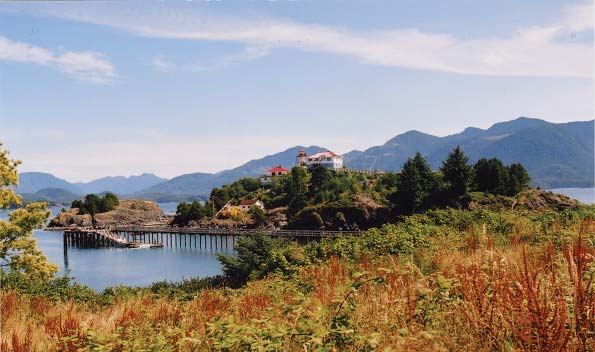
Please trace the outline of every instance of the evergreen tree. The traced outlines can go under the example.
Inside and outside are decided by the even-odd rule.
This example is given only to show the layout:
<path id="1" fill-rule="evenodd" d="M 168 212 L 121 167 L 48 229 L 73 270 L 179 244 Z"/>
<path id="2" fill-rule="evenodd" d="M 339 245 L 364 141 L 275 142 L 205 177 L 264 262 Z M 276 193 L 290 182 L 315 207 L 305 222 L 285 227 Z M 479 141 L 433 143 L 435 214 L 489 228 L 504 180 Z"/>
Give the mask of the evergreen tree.
<path id="1" fill-rule="evenodd" d="M 113 210 L 119 203 L 117 196 L 110 192 L 107 192 L 101 199 L 99 208 L 99 212 L 107 212 Z"/>
<path id="2" fill-rule="evenodd" d="M 92 216 L 99 212 L 100 208 L 101 200 L 101 198 L 95 194 L 89 194 L 85 196 L 84 205 L 85 210 Z"/>
<path id="3" fill-rule="evenodd" d="M 472 180 L 473 168 L 468 163 L 469 158 L 464 153 L 458 145 L 454 150 L 449 153 L 447 158 L 440 169 L 447 186 L 447 191 L 450 196 L 457 198 L 467 193 L 470 184 Z"/>
<path id="4" fill-rule="evenodd" d="M 333 178 L 332 172 L 326 168 L 320 165 L 316 165 L 311 169 L 310 186 L 310 199 L 314 199 L 314 203 L 321 203 L 329 199 L 326 198 L 328 192 L 331 187 L 331 183 Z"/>
<path id="5" fill-rule="evenodd" d="M 307 174 L 306 170 L 302 167 L 293 167 L 288 178 L 287 176 L 288 188 L 288 212 L 291 217 L 296 214 L 304 208 L 307 204 L 307 198 L 306 196 L 308 191 L 307 184 Z"/>
<path id="6" fill-rule="evenodd" d="M 509 178 L 508 171 L 501 161 L 495 158 L 489 159 L 482 158 L 474 166 L 474 177 L 473 186 L 474 190 L 484 192 L 495 194 L 508 194 L 509 186 Z"/>
<path id="7" fill-rule="evenodd" d="M 81 215 L 86 214 L 84 203 L 80 200 L 76 199 L 78 200 L 74 200 L 71 204 L 71 209 L 76 208 L 80 209 L 79 210 L 78 214 Z"/>
<path id="8" fill-rule="evenodd" d="M 526 189 L 529 185 L 531 179 L 526 169 L 520 164 L 516 163 L 512 164 L 508 167 L 509 183 L 509 187 L 508 195 L 514 195 L 518 194 L 521 190 Z"/>
<path id="9" fill-rule="evenodd" d="M 436 179 L 425 159 L 420 153 L 416 153 L 414 158 L 409 158 L 403 166 L 397 181 L 397 190 L 394 199 L 396 208 L 401 212 L 407 214 L 423 210 L 429 205 L 428 200 L 436 188 Z"/>

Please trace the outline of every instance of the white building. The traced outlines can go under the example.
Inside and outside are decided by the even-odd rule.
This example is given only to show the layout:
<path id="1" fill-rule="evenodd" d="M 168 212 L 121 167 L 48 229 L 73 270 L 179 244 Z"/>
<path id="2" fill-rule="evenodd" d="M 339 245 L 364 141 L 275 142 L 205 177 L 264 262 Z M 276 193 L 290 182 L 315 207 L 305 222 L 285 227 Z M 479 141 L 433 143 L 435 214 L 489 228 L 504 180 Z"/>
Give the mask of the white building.
<path id="1" fill-rule="evenodd" d="M 249 200 L 242 200 L 239 205 L 239 210 L 245 212 L 249 211 L 252 206 L 255 206 L 263 210 L 265 209 L 264 204 L 264 203 L 259 200 L 256 200 L 253 199 Z"/>
<path id="2" fill-rule="evenodd" d="M 316 165 L 320 165 L 326 168 L 334 170 L 343 169 L 343 156 L 337 154 L 331 151 L 327 151 L 325 152 L 317 153 L 313 155 L 308 156 L 302 151 L 298 154 L 297 159 L 297 164 L 301 166 L 307 166 L 305 167 L 310 168 Z"/>

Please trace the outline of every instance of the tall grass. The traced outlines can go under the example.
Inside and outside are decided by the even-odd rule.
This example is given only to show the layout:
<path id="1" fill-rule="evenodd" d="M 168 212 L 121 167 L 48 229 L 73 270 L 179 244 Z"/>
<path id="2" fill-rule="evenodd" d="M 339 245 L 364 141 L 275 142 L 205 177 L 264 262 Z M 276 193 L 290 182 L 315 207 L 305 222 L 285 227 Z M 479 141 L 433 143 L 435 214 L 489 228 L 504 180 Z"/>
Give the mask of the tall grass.
<path id="1" fill-rule="evenodd" d="M 317 263 L 295 266 L 293 274 L 273 273 L 238 289 L 202 287 L 190 297 L 174 298 L 147 290 L 139 290 L 123 295 L 115 293 L 113 302 L 100 307 L 71 300 L 62 301 L 6 290 L 1 293 L 2 351 L 207 351 L 214 350 L 237 351 L 364 351 L 368 350 L 393 351 L 595 351 L 595 222 L 588 216 L 540 214 L 512 216 L 500 219 L 501 214 L 441 213 L 423 217 L 415 217 L 391 233 L 371 231 L 368 238 L 349 239 L 291 249 L 301 257 L 317 255 Z M 406 236 L 397 240 L 390 238 L 405 231 Z"/>

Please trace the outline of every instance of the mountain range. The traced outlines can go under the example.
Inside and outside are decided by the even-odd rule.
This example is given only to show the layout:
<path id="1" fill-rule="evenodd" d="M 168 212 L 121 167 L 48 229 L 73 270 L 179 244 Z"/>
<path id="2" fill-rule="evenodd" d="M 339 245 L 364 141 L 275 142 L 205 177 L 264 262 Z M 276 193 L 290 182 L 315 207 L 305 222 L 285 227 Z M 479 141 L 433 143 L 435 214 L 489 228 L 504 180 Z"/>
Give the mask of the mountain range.
<path id="1" fill-rule="evenodd" d="M 354 150 L 344 155 L 344 166 L 354 169 L 375 169 L 391 171 L 398 171 L 407 158 L 418 152 L 426 157 L 432 168 L 437 169 L 449 152 L 459 144 L 473 163 L 480 158 L 497 157 L 506 164 L 518 162 L 525 166 L 532 178 L 532 185 L 544 188 L 593 187 L 595 182 L 594 167 L 594 120 L 563 123 L 552 123 L 538 119 L 522 117 L 514 120 L 495 124 L 488 129 L 468 128 L 460 133 L 442 137 L 435 136 L 417 131 L 410 131 L 396 136 L 382 145 L 369 148 L 363 151 Z M 86 194 L 110 191 L 120 195 L 163 201 L 174 201 L 208 196 L 211 189 L 244 177 L 256 177 L 269 168 L 278 165 L 293 167 L 298 150 L 305 150 L 307 154 L 313 154 L 327 149 L 319 146 L 296 146 L 281 152 L 250 161 L 236 168 L 215 173 L 194 173 L 178 176 L 168 180 L 152 174 L 126 177 L 105 177 L 86 183 L 71 183 L 47 173 L 35 172 L 20 173 L 20 183 L 16 191 L 26 194 L 25 199 L 36 200 L 68 199 Z"/>
<path id="2" fill-rule="evenodd" d="M 431 167 L 437 169 L 452 149 L 459 145 L 469 157 L 471 164 L 484 157 L 496 157 L 506 164 L 521 163 L 526 167 L 532 179 L 532 184 L 544 188 L 583 187 L 592 187 L 594 182 L 594 120 L 556 124 L 537 119 L 522 117 L 512 121 L 498 123 L 487 129 L 469 128 L 460 133 L 444 137 L 438 137 L 417 131 L 410 131 L 392 138 L 383 145 L 370 148 L 364 151 L 353 151 L 344 155 L 344 163 L 351 168 L 367 169 L 372 168 L 393 171 L 399 170 L 402 164 L 415 152 L 419 152 L 426 157 Z"/>

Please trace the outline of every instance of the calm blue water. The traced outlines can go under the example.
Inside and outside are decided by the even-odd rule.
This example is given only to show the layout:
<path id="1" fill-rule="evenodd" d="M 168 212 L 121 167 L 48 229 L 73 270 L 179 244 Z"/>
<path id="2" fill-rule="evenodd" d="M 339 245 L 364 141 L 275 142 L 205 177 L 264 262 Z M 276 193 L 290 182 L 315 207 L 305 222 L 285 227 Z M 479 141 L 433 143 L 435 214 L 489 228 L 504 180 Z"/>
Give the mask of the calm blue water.
<path id="1" fill-rule="evenodd" d="M 184 279 L 217 275 L 221 273 L 221 267 L 214 253 L 233 254 L 231 238 L 226 249 L 224 237 L 223 249 L 210 248 L 209 242 L 205 243 L 205 236 L 202 240 L 202 248 L 194 248 L 194 242 L 191 248 L 182 246 L 177 248 L 168 247 L 144 249 L 108 248 L 79 248 L 69 245 L 65 254 L 63 243 L 63 233 L 59 231 L 50 231 L 34 230 L 34 236 L 38 242 L 38 248 L 42 250 L 50 261 L 58 265 L 60 275 L 64 274 L 69 270 L 71 275 L 79 282 L 98 290 L 102 290 L 107 287 L 116 285 L 145 286 L 157 281 L 179 281 Z M 8 214 L 2 211 L 0 218 L 5 220 Z M 60 208 L 51 208 L 52 213 L 60 212 Z M 218 239 L 216 247 L 221 247 Z"/>
<path id="2" fill-rule="evenodd" d="M 157 203 L 166 215 L 175 215 L 177 208 L 178 202 L 169 202 L 165 203 Z"/>

